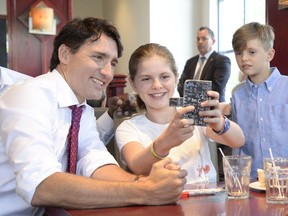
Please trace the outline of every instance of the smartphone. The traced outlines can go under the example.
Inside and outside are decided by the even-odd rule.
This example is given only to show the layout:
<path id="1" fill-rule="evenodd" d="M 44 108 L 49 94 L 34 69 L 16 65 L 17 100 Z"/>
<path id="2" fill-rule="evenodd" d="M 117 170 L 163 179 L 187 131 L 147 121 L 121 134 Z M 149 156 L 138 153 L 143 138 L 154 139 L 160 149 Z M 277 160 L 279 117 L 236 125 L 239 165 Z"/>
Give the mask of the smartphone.
<path id="1" fill-rule="evenodd" d="M 178 107 L 183 107 L 183 98 L 169 98 L 169 106 Z"/>
<path id="2" fill-rule="evenodd" d="M 193 112 L 189 112 L 185 114 L 184 113 L 184 118 L 193 118 L 194 120 L 194 125 L 201 126 L 207 126 L 207 124 L 203 120 L 207 117 L 203 117 L 199 116 L 199 111 L 205 110 L 209 110 L 211 108 L 207 107 L 201 107 L 200 104 L 202 102 L 210 99 L 211 98 L 207 95 L 207 91 L 212 89 L 212 81 L 202 80 L 189 80 L 189 79 L 185 81 L 184 86 L 183 107 L 191 105 L 195 106 L 195 110 Z"/>

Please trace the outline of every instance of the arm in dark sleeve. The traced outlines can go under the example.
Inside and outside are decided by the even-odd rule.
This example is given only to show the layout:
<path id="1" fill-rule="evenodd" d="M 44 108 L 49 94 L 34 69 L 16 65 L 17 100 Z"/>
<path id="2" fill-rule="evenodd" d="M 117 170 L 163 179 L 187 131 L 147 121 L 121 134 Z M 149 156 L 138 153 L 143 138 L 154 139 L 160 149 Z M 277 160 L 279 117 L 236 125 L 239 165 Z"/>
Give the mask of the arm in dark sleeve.
<path id="1" fill-rule="evenodd" d="M 177 89 L 179 93 L 180 97 L 183 97 L 184 88 L 184 84 L 187 79 L 191 79 L 193 78 L 192 73 L 193 71 L 191 63 L 191 59 L 189 59 L 186 63 L 183 71 L 179 80 L 178 84 Z"/>
<path id="2" fill-rule="evenodd" d="M 183 97 L 184 85 L 185 80 L 187 79 L 185 75 L 185 74 L 184 70 L 179 80 L 178 84 L 177 89 L 179 93 L 180 97 Z"/>

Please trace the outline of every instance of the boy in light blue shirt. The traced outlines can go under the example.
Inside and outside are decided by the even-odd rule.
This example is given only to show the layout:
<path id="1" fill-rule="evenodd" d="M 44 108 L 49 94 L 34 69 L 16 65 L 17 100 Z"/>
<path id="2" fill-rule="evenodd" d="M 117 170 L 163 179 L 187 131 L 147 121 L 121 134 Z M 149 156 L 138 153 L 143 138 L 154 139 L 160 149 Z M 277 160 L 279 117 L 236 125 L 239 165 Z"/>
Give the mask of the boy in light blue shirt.
<path id="1" fill-rule="evenodd" d="M 262 167 L 262 160 L 266 157 L 270 157 L 269 148 L 272 149 L 274 157 L 288 157 L 288 150 L 287 146 L 288 138 L 288 77 L 280 74 L 279 70 L 275 67 L 270 67 L 270 63 L 274 57 L 275 51 L 273 45 L 275 35 L 272 27 L 268 25 L 264 25 L 254 22 L 243 25 L 233 35 L 232 43 L 237 63 L 239 67 L 248 77 L 235 91 L 231 98 L 232 119 L 239 124 L 243 131 L 246 139 L 245 145 L 238 149 L 233 150 L 233 154 L 243 154 L 252 156 L 251 179 L 257 179 L 257 169 Z"/>

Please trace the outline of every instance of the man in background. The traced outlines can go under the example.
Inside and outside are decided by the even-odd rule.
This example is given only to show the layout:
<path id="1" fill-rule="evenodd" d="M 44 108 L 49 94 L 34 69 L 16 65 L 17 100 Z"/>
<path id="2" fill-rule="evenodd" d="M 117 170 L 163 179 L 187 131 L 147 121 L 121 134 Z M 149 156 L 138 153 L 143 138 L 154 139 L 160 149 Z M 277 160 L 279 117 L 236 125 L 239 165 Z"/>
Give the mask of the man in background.
<path id="1" fill-rule="evenodd" d="M 185 67 L 179 80 L 178 87 L 178 91 L 181 97 L 183 97 L 184 84 L 187 79 L 208 80 L 212 81 L 212 90 L 217 91 L 220 95 L 219 99 L 220 103 L 225 101 L 225 91 L 226 85 L 230 77 L 231 69 L 231 62 L 229 58 L 217 52 L 212 48 L 215 43 L 215 39 L 214 32 L 210 28 L 206 27 L 200 27 L 197 33 L 197 46 L 199 54 L 187 60 Z M 203 63 L 201 66 L 201 62 Z"/>

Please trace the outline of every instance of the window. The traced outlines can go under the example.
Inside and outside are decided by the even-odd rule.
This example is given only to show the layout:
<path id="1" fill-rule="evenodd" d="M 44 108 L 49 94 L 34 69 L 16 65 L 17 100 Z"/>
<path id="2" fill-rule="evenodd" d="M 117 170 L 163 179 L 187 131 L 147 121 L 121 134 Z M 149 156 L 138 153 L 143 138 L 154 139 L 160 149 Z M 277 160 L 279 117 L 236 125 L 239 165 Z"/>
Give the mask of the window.
<path id="1" fill-rule="evenodd" d="M 228 102 L 230 101 L 231 93 L 232 89 L 239 83 L 238 79 L 239 71 L 238 65 L 237 65 L 232 47 L 232 38 L 235 31 L 245 23 L 253 22 L 266 23 L 266 18 L 265 13 L 266 9 L 265 4 L 265 0 L 218 0 L 218 15 L 219 13 L 218 22 L 218 51 L 223 54 L 229 57 L 231 61 L 231 75 L 226 87 L 226 101 Z"/>

